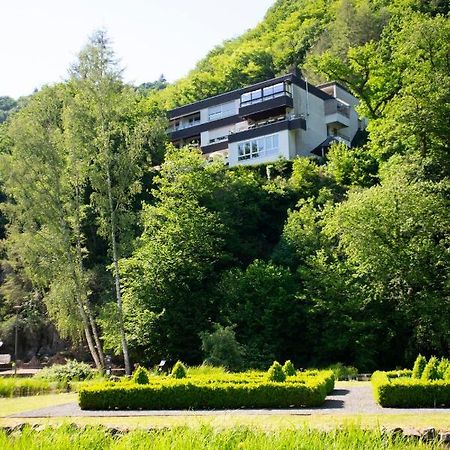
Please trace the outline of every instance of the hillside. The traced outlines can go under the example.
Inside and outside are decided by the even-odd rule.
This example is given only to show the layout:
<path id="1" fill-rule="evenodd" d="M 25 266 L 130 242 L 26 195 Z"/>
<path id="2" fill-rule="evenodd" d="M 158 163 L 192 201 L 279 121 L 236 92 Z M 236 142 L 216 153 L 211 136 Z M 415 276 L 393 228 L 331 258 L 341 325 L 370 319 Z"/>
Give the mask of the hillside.
<path id="1" fill-rule="evenodd" d="M 223 43 L 209 52 L 187 76 L 166 89 L 161 97 L 164 107 L 170 108 L 205 98 L 212 95 L 231 90 L 289 72 L 294 67 L 300 68 L 313 82 L 326 81 L 337 74 L 322 72 L 317 64 L 312 64 L 313 57 L 327 50 L 346 61 L 348 50 L 371 41 L 378 41 L 391 19 L 396 20 L 412 11 L 420 12 L 431 15 L 448 13 L 448 3 L 440 0 L 430 2 L 412 0 L 277 0 L 267 13 L 263 21 L 240 37 Z M 357 87 L 350 80 L 343 77 L 335 77 L 355 93 L 359 94 Z"/>
<path id="2" fill-rule="evenodd" d="M 8 350 L 13 346 L 14 306 L 21 306 L 22 353 L 33 352 L 32 342 L 50 323 L 75 346 L 79 345 L 102 367 L 102 350 L 120 355 L 128 350 L 132 362 L 151 364 L 167 358 L 197 365 L 205 359 L 227 366 L 232 352 L 242 367 L 267 367 L 274 360 L 292 360 L 298 367 L 323 366 L 338 362 L 354 365 L 364 371 L 410 364 L 418 353 L 444 355 L 450 352 L 450 151 L 448 141 L 450 133 L 450 25 L 447 2 L 410 0 L 278 0 L 256 28 L 212 50 L 185 78 L 167 87 L 164 78 L 135 90 L 123 83 L 107 35 L 97 31 L 81 54 L 73 76 L 66 82 L 44 88 L 0 126 L 0 170 L 6 233 L 1 245 L 3 279 L 0 288 L 0 332 Z M 228 168 L 219 162 L 208 164 L 196 149 L 166 147 L 166 109 L 287 72 L 295 65 L 312 81 L 334 79 L 347 86 L 360 100 L 359 112 L 370 119 L 366 145 L 352 150 L 339 143 L 321 160 L 303 158 L 264 166 Z"/>

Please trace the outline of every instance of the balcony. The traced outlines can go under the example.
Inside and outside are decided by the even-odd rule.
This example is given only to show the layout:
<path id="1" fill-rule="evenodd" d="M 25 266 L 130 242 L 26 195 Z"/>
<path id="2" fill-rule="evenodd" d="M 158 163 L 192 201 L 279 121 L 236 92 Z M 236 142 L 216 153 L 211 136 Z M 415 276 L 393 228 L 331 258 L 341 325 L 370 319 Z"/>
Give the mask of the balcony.
<path id="1" fill-rule="evenodd" d="M 283 116 L 274 117 L 260 121 L 245 128 L 236 131 L 228 136 L 228 142 L 230 143 L 237 142 L 274 133 L 285 130 L 301 129 L 306 130 L 306 123 L 304 118 L 299 115 L 281 115 Z"/>
<path id="2" fill-rule="evenodd" d="M 350 106 L 336 99 L 332 99 L 325 102 L 325 114 L 326 124 L 338 127 L 348 127 L 350 124 Z"/>
<path id="3" fill-rule="evenodd" d="M 293 108 L 293 103 L 292 94 L 290 91 L 290 86 L 287 82 L 277 83 L 277 84 L 242 94 L 240 102 L 239 115 L 243 118 L 249 118 L 254 120 L 258 120 L 266 117 L 284 113 L 286 112 L 286 108 Z"/>

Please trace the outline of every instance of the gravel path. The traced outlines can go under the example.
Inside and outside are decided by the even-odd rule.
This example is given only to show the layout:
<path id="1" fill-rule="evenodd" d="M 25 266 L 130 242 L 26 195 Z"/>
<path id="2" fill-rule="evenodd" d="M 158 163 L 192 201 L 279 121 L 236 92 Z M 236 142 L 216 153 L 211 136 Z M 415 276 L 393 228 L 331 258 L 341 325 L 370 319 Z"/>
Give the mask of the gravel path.
<path id="1" fill-rule="evenodd" d="M 38 418 L 61 417 L 121 417 L 144 416 L 200 416 L 225 415 L 306 415 L 367 414 L 405 414 L 450 413 L 450 408 L 422 409 L 405 409 L 383 408 L 375 403 L 370 385 L 362 385 L 336 389 L 327 398 L 325 402 L 321 407 L 306 409 L 249 409 L 227 410 L 160 410 L 140 411 L 130 410 L 82 411 L 77 403 L 70 403 L 21 413 L 9 416 L 13 418 Z"/>

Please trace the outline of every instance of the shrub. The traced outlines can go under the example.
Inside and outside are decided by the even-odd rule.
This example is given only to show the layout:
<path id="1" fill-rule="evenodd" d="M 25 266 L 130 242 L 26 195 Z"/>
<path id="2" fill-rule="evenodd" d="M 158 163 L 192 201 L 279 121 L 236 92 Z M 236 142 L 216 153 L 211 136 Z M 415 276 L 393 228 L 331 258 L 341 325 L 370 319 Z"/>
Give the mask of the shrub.
<path id="1" fill-rule="evenodd" d="M 132 381 L 137 384 L 146 385 L 144 384 L 149 384 L 150 380 L 149 374 L 148 370 L 141 366 L 139 366 L 135 371 L 132 377 Z"/>
<path id="2" fill-rule="evenodd" d="M 293 376 L 296 375 L 296 370 L 293 364 L 289 359 L 288 361 L 286 361 L 282 368 L 283 371 L 287 377 Z"/>
<path id="3" fill-rule="evenodd" d="M 425 368 L 427 364 L 426 358 L 420 354 L 419 354 L 416 359 L 413 367 L 412 378 L 419 379 L 420 379 Z"/>
<path id="4" fill-rule="evenodd" d="M 138 385 L 130 382 L 116 383 L 104 383 L 82 387 L 79 392 L 79 403 L 82 409 L 190 409 L 197 408 L 234 409 L 243 407 L 250 408 L 285 408 L 293 405 L 298 407 L 305 406 L 309 407 L 321 405 L 325 399 L 329 385 L 333 378 L 333 373 L 326 371 L 313 374 L 309 373 L 295 376 L 284 383 L 278 383 L 268 382 L 264 373 L 258 372 L 250 372 L 245 376 L 241 374 L 228 374 L 221 379 L 213 380 L 203 377 L 198 377 L 186 379 L 160 378 L 148 385 Z"/>
<path id="5" fill-rule="evenodd" d="M 430 380 L 416 379 L 404 377 L 396 378 L 389 378 L 388 372 L 375 372 L 372 377 L 372 382 L 374 390 L 374 395 L 377 402 L 384 407 L 417 408 L 444 406 L 450 406 L 450 381 L 438 380 Z"/>
<path id="6" fill-rule="evenodd" d="M 450 364 L 446 371 L 444 375 L 444 380 L 449 381 L 450 381 Z"/>
<path id="7" fill-rule="evenodd" d="M 333 371 L 334 375 L 337 380 L 344 380 L 355 377 L 358 373 L 358 369 L 354 367 L 350 366 L 345 366 L 341 363 L 339 362 L 337 363 L 332 365 L 328 367 L 328 369 Z"/>
<path id="8" fill-rule="evenodd" d="M 423 380 L 435 380 L 439 379 L 439 371 L 438 369 L 439 365 L 439 361 L 435 356 L 431 357 L 424 369 L 421 378 Z"/>
<path id="9" fill-rule="evenodd" d="M 276 361 L 274 361 L 272 365 L 268 370 L 268 379 L 269 381 L 278 382 L 284 382 L 286 379 L 286 375 L 281 365 Z"/>
<path id="10" fill-rule="evenodd" d="M 54 365 L 41 370 L 33 377 L 54 382 L 69 382 L 75 380 L 81 381 L 92 378 L 97 372 L 92 367 L 85 363 L 74 360 L 69 360 L 63 365 Z"/>
<path id="11" fill-rule="evenodd" d="M 186 368 L 182 362 L 181 361 L 177 361 L 172 370 L 171 375 L 173 378 L 178 379 L 186 378 L 187 372 Z"/>
<path id="12" fill-rule="evenodd" d="M 442 358 L 438 366 L 438 375 L 439 379 L 445 379 L 446 377 L 446 373 L 448 368 L 450 368 L 450 360 L 449 360 L 446 358 Z"/>
<path id="13" fill-rule="evenodd" d="M 234 327 L 223 327 L 217 324 L 213 333 L 202 332 L 200 335 L 202 342 L 202 349 L 204 352 L 206 357 L 204 361 L 204 364 L 212 366 L 223 366 L 230 370 L 240 370 L 243 365 L 243 360 L 242 358 L 244 351 L 241 345 L 237 342 L 233 328 Z"/>

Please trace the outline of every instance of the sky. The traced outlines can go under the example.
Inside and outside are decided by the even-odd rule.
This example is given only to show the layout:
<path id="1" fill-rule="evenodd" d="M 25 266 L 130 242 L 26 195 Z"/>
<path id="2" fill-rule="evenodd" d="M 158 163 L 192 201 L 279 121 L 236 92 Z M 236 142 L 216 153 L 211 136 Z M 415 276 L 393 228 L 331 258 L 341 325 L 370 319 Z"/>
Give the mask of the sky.
<path id="1" fill-rule="evenodd" d="M 35 88 L 64 80 L 71 64 L 94 30 L 101 28 L 107 31 L 116 53 L 125 69 L 124 80 L 136 84 L 157 79 L 162 73 L 171 82 L 183 76 L 211 49 L 225 40 L 238 36 L 261 21 L 268 8 L 273 4 L 275 0 L 189 0 L 39 0 L 0 0 L 1 33 L 0 54 L 0 96 L 7 95 L 15 98 L 32 93 Z"/>

